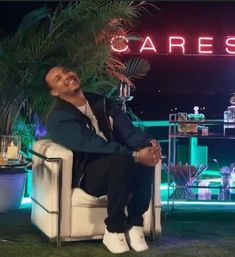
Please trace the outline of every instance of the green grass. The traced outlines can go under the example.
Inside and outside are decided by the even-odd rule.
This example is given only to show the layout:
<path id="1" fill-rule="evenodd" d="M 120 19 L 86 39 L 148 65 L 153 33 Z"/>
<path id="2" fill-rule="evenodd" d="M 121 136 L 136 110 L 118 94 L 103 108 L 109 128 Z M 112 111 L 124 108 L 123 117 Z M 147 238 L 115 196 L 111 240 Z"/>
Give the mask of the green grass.
<path id="1" fill-rule="evenodd" d="M 177 208 L 172 214 L 167 217 L 162 219 L 162 224 L 163 234 L 154 242 L 148 241 L 150 246 L 150 250 L 140 253 L 136 253 L 132 251 L 117 256 L 123 256 L 130 257 L 134 256 L 153 257 L 209 257 L 235 257 L 235 210 L 214 208 L 200 207 L 186 208 Z M 30 208 L 27 208 L 0 214 L 0 257 L 102 257 L 115 256 L 106 250 L 100 241 L 77 242 L 69 243 L 64 243 L 60 249 L 57 249 L 55 243 L 51 243 L 30 223 Z"/>

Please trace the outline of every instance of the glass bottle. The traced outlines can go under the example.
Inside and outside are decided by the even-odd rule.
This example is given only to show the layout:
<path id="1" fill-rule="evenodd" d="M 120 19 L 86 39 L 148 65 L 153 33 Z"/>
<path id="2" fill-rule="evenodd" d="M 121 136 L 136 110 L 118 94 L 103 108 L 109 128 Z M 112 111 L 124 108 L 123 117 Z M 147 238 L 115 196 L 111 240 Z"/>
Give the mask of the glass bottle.
<path id="1" fill-rule="evenodd" d="M 199 123 L 205 119 L 205 118 L 204 114 L 197 112 L 199 111 L 199 107 L 198 106 L 194 106 L 194 113 L 188 114 L 188 119 L 189 121 L 193 121 L 193 123 L 189 123 L 188 128 L 188 133 L 197 134 L 198 126 Z M 198 120 L 198 124 L 197 122 Z"/>

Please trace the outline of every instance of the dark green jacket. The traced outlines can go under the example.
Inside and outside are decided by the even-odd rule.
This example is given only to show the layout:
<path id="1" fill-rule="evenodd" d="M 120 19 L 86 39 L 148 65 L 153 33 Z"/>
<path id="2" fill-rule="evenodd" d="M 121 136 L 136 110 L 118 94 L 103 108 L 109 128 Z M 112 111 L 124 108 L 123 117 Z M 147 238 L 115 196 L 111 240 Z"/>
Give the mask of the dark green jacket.
<path id="1" fill-rule="evenodd" d="M 86 161 L 87 154 L 91 153 L 110 154 L 119 153 L 130 154 L 134 151 L 144 147 L 150 144 L 151 137 L 134 126 L 128 116 L 111 101 L 111 100 L 99 95 L 91 93 L 85 93 L 86 98 L 93 112 L 97 119 L 99 127 L 107 139 L 106 141 L 96 134 L 90 120 L 77 108 L 73 105 L 59 98 L 57 99 L 56 104 L 48 119 L 47 130 L 51 139 L 55 142 L 64 146 L 67 148 L 72 150 L 74 154 L 74 165 L 73 186 L 78 186 L 83 170 L 83 166 Z M 111 126 L 109 116 L 113 118 L 113 129 Z"/>

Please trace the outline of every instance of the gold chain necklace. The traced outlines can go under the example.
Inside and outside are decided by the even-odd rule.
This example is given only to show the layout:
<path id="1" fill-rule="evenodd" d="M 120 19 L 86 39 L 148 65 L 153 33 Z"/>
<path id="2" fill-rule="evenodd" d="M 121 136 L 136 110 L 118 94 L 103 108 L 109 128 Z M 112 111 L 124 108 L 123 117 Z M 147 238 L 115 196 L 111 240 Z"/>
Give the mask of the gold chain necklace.
<path id="1" fill-rule="evenodd" d="M 84 113 L 87 117 L 88 111 L 88 104 L 86 99 L 85 104 L 85 108 Z"/>

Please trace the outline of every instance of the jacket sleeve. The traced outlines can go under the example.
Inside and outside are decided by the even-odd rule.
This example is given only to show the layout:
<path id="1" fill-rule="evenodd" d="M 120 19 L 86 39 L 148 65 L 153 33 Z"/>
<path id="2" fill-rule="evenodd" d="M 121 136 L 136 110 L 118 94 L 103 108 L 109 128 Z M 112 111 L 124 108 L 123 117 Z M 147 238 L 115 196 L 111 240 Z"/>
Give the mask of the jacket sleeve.
<path id="1" fill-rule="evenodd" d="M 132 152 L 129 148 L 125 147 L 118 143 L 114 142 L 107 142 L 102 138 L 93 132 L 84 124 L 78 120 L 77 120 L 75 116 L 67 112 L 63 111 L 56 111 L 51 114 L 48 120 L 47 128 L 50 138 L 55 142 L 64 146 L 73 151 L 85 152 L 90 153 L 121 153 L 132 154 Z"/>
<path id="2" fill-rule="evenodd" d="M 131 121 L 127 114 L 120 109 L 122 108 L 118 108 L 115 103 L 114 103 L 109 99 L 107 99 L 108 108 L 109 110 L 109 114 L 113 119 L 113 127 L 115 132 L 121 140 L 121 141 L 125 143 L 126 146 L 132 149 L 137 150 L 151 145 L 150 141 L 154 138 L 149 135 L 141 130 L 141 129 L 134 126 Z"/>

